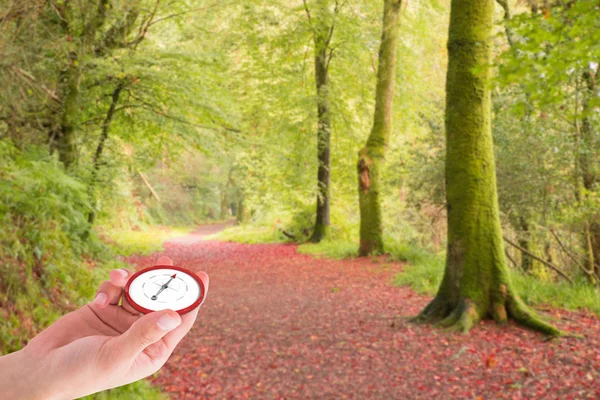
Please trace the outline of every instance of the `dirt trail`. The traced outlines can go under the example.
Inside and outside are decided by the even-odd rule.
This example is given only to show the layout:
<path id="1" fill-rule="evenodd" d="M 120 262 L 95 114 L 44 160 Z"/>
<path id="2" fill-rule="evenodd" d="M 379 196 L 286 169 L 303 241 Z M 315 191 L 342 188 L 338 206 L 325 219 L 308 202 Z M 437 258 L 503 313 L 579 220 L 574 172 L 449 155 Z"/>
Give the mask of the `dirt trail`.
<path id="1" fill-rule="evenodd" d="M 551 312 L 561 327 L 585 335 L 584 339 L 567 339 L 545 342 L 540 335 L 512 326 L 502 328 L 485 321 L 468 335 L 459 335 L 408 323 L 406 317 L 415 315 L 430 299 L 413 293 L 410 289 L 391 287 L 391 278 L 403 267 L 381 259 L 325 260 L 297 254 L 294 245 L 248 245 L 202 240 L 208 232 L 213 233 L 221 227 L 215 225 L 202 228 L 190 236 L 165 243 L 166 252 L 149 257 L 132 257 L 130 261 L 141 266 L 151 265 L 159 255 L 166 254 L 178 264 L 191 269 L 202 269 L 212 277 L 210 291 L 197 323 L 153 382 L 176 399 L 532 399 L 600 399 L 600 320 L 586 313 Z"/>

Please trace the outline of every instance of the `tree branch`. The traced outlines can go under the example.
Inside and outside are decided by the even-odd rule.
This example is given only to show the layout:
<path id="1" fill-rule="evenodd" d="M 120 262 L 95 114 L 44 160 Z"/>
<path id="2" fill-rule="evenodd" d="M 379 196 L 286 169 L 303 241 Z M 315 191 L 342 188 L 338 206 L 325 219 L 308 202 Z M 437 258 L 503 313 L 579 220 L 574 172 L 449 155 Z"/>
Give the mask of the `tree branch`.
<path id="1" fill-rule="evenodd" d="M 549 262 L 544 260 L 532 253 L 514 243 L 504 236 L 503 238 L 505 241 L 523 253 L 528 255 L 534 259 L 538 261 L 552 269 L 560 275 L 565 279 L 573 286 L 573 280 L 567 276 L 562 270 Z"/>
<path id="2" fill-rule="evenodd" d="M 308 17 L 309 24 L 315 36 L 315 39 L 317 33 L 312 21 L 312 17 L 306 0 L 303 0 L 304 7 L 307 15 Z"/>
<path id="3" fill-rule="evenodd" d="M 550 231 L 563 251 L 564 251 L 571 260 L 574 261 L 577 266 L 579 266 L 582 271 L 589 276 L 597 279 L 597 277 L 594 271 L 588 271 L 575 257 L 575 256 L 570 253 L 566 248 L 566 247 L 560 239 L 554 230 L 555 229 L 550 229 Z"/>

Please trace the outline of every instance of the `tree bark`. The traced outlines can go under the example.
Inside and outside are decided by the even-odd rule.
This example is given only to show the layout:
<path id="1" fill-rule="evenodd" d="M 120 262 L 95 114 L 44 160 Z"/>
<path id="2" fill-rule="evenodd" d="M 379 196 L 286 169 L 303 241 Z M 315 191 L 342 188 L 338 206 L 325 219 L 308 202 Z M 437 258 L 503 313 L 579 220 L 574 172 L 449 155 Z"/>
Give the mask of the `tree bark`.
<path id="1" fill-rule="evenodd" d="M 396 55 L 399 36 L 399 25 L 402 0 L 385 0 L 384 5 L 382 34 L 379 55 L 379 62 L 377 76 L 376 101 L 373 126 L 365 147 L 359 151 L 357 165 L 360 214 L 360 242 L 359 255 L 364 256 L 375 253 L 380 254 L 384 252 L 380 189 L 381 171 L 383 166 L 385 151 L 392 128 L 392 108 L 396 76 Z"/>
<path id="2" fill-rule="evenodd" d="M 236 219 L 237 224 L 243 224 L 245 221 L 245 216 L 246 212 L 245 208 L 244 195 L 243 193 L 239 193 L 237 198 L 237 202 Z"/>
<path id="3" fill-rule="evenodd" d="M 52 131 L 50 136 L 56 142 L 50 143 L 52 149 L 56 149 L 58 153 L 60 161 L 68 168 L 75 162 L 77 155 L 75 141 L 75 119 L 77 115 L 77 111 L 79 96 L 79 89 L 80 71 L 77 62 L 77 56 L 72 54 L 68 66 L 61 72 L 62 100 L 62 113 L 60 117 L 60 122 L 57 131 Z"/>
<path id="4" fill-rule="evenodd" d="M 499 323 L 506 323 L 510 317 L 524 325 L 551 335 L 559 335 L 560 331 L 540 319 L 517 296 L 509 278 L 500 224 L 496 182 L 495 164 L 490 119 L 491 110 L 490 71 L 493 25 L 494 0 L 452 0 L 448 45 L 449 59 L 446 88 L 446 184 L 448 232 L 447 258 L 444 276 L 436 297 L 417 317 L 417 321 L 432 322 L 464 332 L 469 331 L 480 319 L 492 317 Z"/>
<path id="5" fill-rule="evenodd" d="M 322 46 L 315 56 L 315 68 L 316 84 L 318 96 L 318 131 L 317 135 L 318 145 L 318 174 L 317 178 L 318 186 L 318 190 L 316 204 L 316 217 L 315 226 L 310 241 L 314 243 L 318 243 L 326 237 L 330 224 L 330 137 L 331 123 L 328 81 L 327 48 Z"/>
<path id="6" fill-rule="evenodd" d="M 94 191 L 97 181 L 97 176 L 100 166 L 100 161 L 104 148 L 104 146 L 109 134 L 111 124 L 114 118 L 115 110 L 119 100 L 120 94 L 124 87 L 124 83 L 120 82 L 116 87 L 112 95 L 112 101 L 107 112 L 107 114 L 102 126 L 102 132 L 94 155 L 90 183 L 88 189 L 88 194 L 92 208 L 88 216 L 88 221 L 91 227 L 94 223 L 96 215 L 95 210 L 95 200 Z"/>
<path id="7" fill-rule="evenodd" d="M 520 246 L 527 251 L 531 251 L 530 248 L 530 238 L 529 225 L 525 217 L 521 216 L 519 219 L 520 229 L 523 234 L 519 237 L 518 242 L 519 246 Z M 524 272 L 528 272 L 531 271 L 533 265 L 532 258 L 525 253 L 521 253 L 521 267 Z"/>
<path id="8" fill-rule="evenodd" d="M 598 181 L 598 177 L 593 167 L 594 158 L 597 153 L 597 141 L 595 134 L 591 117 L 593 110 L 589 103 L 592 97 L 596 96 L 596 90 L 595 73 L 588 69 L 583 75 L 583 80 L 585 85 L 583 97 L 583 114 L 581 130 L 581 147 L 579 151 L 579 170 L 586 197 L 589 193 L 593 191 Z M 596 275 L 600 273 L 600 215 L 592 215 L 589 222 L 584 228 L 583 236 L 586 253 L 586 269 L 589 271 L 595 271 Z"/>
<path id="9" fill-rule="evenodd" d="M 331 126 L 329 82 L 328 72 L 332 53 L 330 47 L 335 22 L 333 19 L 330 25 L 325 22 L 325 17 L 328 13 L 328 5 L 326 0 L 318 0 L 317 10 L 318 14 L 314 20 L 306 3 L 305 7 L 313 32 L 314 45 L 315 81 L 316 86 L 318 119 L 317 142 L 318 173 L 317 178 L 316 216 L 314 229 L 309 241 L 315 243 L 322 241 L 327 235 L 330 224 L 330 148 Z M 337 5 L 334 12 L 334 19 L 338 9 Z"/>

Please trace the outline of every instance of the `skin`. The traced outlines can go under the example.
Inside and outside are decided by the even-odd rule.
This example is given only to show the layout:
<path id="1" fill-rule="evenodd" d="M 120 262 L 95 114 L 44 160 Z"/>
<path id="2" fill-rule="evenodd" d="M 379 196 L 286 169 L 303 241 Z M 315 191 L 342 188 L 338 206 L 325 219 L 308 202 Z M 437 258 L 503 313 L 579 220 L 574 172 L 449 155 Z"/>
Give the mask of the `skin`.
<path id="1" fill-rule="evenodd" d="M 144 378 L 158 371 L 165 363 L 177 345 L 193 326 L 201 306 L 183 316 L 171 310 L 158 311 L 142 316 L 127 301 L 123 295 L 126 282 L 132 272 L 120 269 L 111 271 L 109 280 L 101 283 L 94 301 L 64 316 L 31 340 L 26 347 L 19 351 L 0 358 L 0 386 L 2 390 L 0 397 L 10 399 L 72 399 L 131 383 Z M 209 280 L 207 273 L 196 272 L 208 292 Z M 173 265 L 172 259 L 161 257 L 156 263 L 160 265 Z"/>

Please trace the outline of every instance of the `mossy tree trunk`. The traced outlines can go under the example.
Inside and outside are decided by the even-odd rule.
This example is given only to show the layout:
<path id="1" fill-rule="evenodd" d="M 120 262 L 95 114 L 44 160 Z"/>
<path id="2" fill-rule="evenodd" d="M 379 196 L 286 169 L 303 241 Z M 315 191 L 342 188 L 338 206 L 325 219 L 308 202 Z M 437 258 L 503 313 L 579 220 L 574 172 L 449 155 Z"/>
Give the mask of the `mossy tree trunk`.
<path id="1" fill-rule="evenodd" d="M 98 0 L 96 7 L 92 12 L 88 21 L 80 32 L 77 31 L 75 13 L 72 5 L 66 2 L 57 8 L 65 36 L 69 37 L 71 41 L 76 40 L 79 45 L 77 49 L 69 53 L 67 63 L 60 72 L 60 80 L 59 84 L 62 101 L 61 114 L 59 120 L 58 128 L 50 131 L 50 147 L 58 152 L 59 159 L 67 168 L 73 164 L 77 157 L 75 130 L 75 123 L 78 111 L 80 90 L 79 86 L 82 75 L 80 62 L 84 55 L 90 52 L 93 47 L 96 34 L 102 27 L 106 20 L 106 12 L 110 4 L 109 0 Z"/>
<path id="2" fill-rule="evenodd" d="M 317 140 L 317 152 L 318 164 L 316 210 L 316 216 L 314 229 L 309 241 L 315 243 L 322 241 L 327 235 L 330 224 L 330 184 L 331 180 L 330 173 L 330 149 L 331 127 L 329 80 L 329 66 L 333 53 L 331 45 L 335 24 L 335 18 L 340 9 L 337 1 L 331 18 L 330 16 L 328 0 L 317 0 L 313 15 L 305 0 L 304 5 L 313 34 L 314 44 L 315 82 L 316 86 L 318 119 Z"/>
<path id="3" fill-rule="evenodd" d="M 384 160 L 385 151 L 392 128 L 392 107 L 396 77 L 396 56 L 399 33 L 399 25 L 402 0 L 384 0 L 382 36 L 380 46 L 377 78 L 376 101 L 373 126 L 365 147 L 359 151 L 357 167 L 360 214 L 360 241 L 359 256 L 365 256 L 371 254 L 384 252 L 380 189 L 381 171 Z"/>
<path id="4" fill-rule="evenodd" d="M 448 232 L 447 258 L 444 276 L 436 297 L 417 317 L 417 321 L 430 322 L 462 331 L 469 331 L 480 319 L 492 317 L 499 323 L 506 323 L 510 317 L 526 326 L 553 335 L 560 333 L 557 329 L 539 319 L 519 298 L 515 292 L 508 276 L 499 217 L 494 156 L 490 120 L 491 107 L 490 84 L 490 70 L 493 24 L 494 0 L 452 0 L 448 45 L 449 57 L 446 91 L 446 180 Z"/>
<path id="5" fill-rule="evenodd" d="M 61 72 L 62 100 L 62 112 L 59 123 L 58 130 L 51 133 L 55 136 L 51 145 L 58 153 L 60 161 L 68 168 L 75 162 L 77 155 L 75 140 L 75 120 L 77 116 L 77 111 L 79 96 L 79 87 L 80 73 L 78 65 L 77 57 L 73 54 L 66 69 Z"/>

